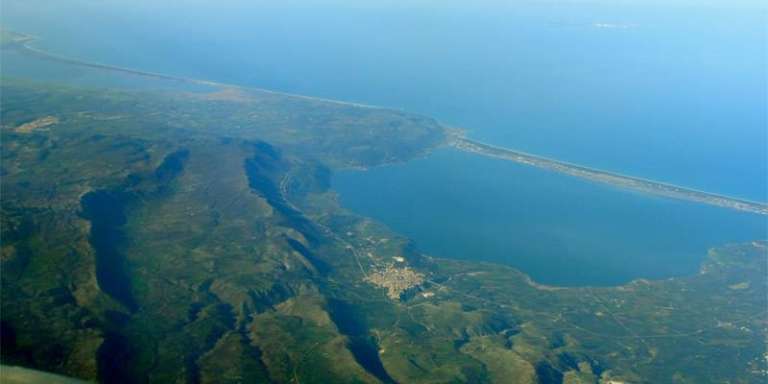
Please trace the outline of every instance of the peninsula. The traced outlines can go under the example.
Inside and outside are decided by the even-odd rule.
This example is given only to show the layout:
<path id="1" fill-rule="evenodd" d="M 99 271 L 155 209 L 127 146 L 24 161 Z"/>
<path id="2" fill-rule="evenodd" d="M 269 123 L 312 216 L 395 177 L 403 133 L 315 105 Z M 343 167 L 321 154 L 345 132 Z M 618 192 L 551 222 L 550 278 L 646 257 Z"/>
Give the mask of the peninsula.
<path id="1" fill-rule="evenodd" d="M 449 142 L 452 146 L 460 150 L 516 162 L 619 187 L 662 196 L 718 206 L 757 214 L 768 215 L 768 204 L 750 201 L 696 190 L 665 183 L 605 171 L 577 165 L 562 161 L 547 158 L 471 140 L 465 137 L 456 135 Z"/>

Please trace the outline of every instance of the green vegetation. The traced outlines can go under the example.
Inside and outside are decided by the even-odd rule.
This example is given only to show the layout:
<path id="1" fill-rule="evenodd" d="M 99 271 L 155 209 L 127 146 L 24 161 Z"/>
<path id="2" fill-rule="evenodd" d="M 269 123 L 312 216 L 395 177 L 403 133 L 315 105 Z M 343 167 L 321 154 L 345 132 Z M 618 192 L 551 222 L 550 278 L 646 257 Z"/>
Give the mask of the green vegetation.
<path id="1" fill-rule="evenodd" d="M 3 79 L 2 94 L 2 362 L 105 382 L 172 382 L 431 383 L 472 382 L 561 383 L 762 382 L 766 377 L 766 242 L 726 246 L 713 250 L 697 276 L 653 282 L 638 281 L 616 288 L 555 288 L 538 286 L 517 270 L 496 265 L 438 259 L 422 254 L 406 240 L 381 225 L 343 210 L 329 186 L 329 175 L 338 168 L 374 166 L 420 156 L 444 141 L 444 129 L 432 119 L 401 112 L 228 87 L 214 92 L 149 92 L 83 89 Z M 400 296 L 370 281 L 370 273 L 387 269 L 418 272 L 420 284 L 399 290 Z"/>

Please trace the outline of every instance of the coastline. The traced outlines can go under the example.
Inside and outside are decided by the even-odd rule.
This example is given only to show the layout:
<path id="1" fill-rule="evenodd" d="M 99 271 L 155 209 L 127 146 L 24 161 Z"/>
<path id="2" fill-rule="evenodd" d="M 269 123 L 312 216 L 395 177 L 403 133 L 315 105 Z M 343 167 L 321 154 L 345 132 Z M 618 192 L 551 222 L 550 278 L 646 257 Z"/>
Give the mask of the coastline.
<path id="1" fill-rule="evenodd" d="M 23 54 L 45 60 L 55 61 L 60 63 L 96 69 L 123 73 L 131 75 L 153 78 L 214 87 L 222 89 L 239 89 L 257 91 L 282 96 L 299 98 L 307 100 L 364 108 L 387 108 L 379 106 L 344 101 L 277 91 L 260 88 L 200 79 L 153 72 L 107 64 L 92 62 L 76 58 L 67 57 L 49 52 L 30 45 L 38 39 L 32 36 L 12 31 L 5 30 L 3 31 L 14 35 L 14 41 L 3 43 L 3 49 L 14 49 Z"/>
<path id="2" fill-rule="evenodd" d="M 540 156 L 477 141 L 461 136 L 454 136 L 448 144 L 459 150 L 480 155 L 502 159 L 557 172 L 613 186 L 666 197 L 706 204 L 763 215 L 768 215 L 768 204 L 727 196 L 637 177 L 600 170 Z"/>
<path id="3" fill-rule="evenodd" d="M 463 151 L 516 162 L 618 187 L 661 196 L 711 205 L 768 216 L 768 204 L 708 192 L 647 179 L 600 170 L 498 146 L 477 141 L 465 137 L 465 131 L 444 126 L 446 142 L 441 145 L 447 145 Z M 139 70 L 112 65 L 86 61 L 54 54 L 29 45 L 38 39 L 32 36 L 7 30 L 2 31 L 13 36 L 12 41 L 3 41 L 3 49 L 14 49 L 23 54 L 45 60 L 50 60 L 66 64 L 133 75 L 214 87 L 222 89 L 243 89 L 321 102 L 365 108 L 389 108 L 275 91 L 265 89 L 218 82 Z"/>

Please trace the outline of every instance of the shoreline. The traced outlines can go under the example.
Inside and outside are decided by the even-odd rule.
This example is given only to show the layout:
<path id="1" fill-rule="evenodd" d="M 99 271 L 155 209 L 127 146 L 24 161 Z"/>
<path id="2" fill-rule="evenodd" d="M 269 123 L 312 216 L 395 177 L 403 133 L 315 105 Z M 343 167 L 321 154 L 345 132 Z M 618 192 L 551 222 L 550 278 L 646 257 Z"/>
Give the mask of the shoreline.
<path id="1" fill-rule="evenodd" d="M 463 151 L 537 167 L 613 186 L 666 197 L 706 204 L 757 214 L 768 215 L 768 204 L 708 192 L 643 178 L 596 169 L 481 142 L 464 137 L 465 132 L 459 131 L 451 132 L 450 128 L 444 127 L 447 141 L 443 144 Z M 23 54 L 43 60 L 50 60 L 65 64 L 152 78 L 214 87 L 222 89 L 243 89 L 308 100 L 364 108 L 390 108 L 288 93 L 213 81 L 158 73 L 99 63 L 54 54 L 29 45 L 38 39 L 32 36 L 12 31 L 3 30 L 16 36 L 11 42 L 4 42 L 3 49 L 14 49 Z"/>
<path id="2" fill-rule="evenodd" d="M 768 204 L 754 201 L 722 195 L 638 177 L 611 172 L 570 163 L 476 141 L 462 136 L 453 136 L 448 145 L 462 151 L 519 163 L 617 187 L 672 198 L 737 210 L 762 215 L 768 215 Z"/>
<path id="3" fill-rule="evenodd" d="M 115 65 L 92 62 L 86 60 L 58 55 L 30 45 L 38 38 L 21 33 L 4 30 L 18 36 L 18 40 L 3 44 L 3 49 L 14 49 L 20 53 L 43 60 L 49 60 L 65 64 L 121 73 L 137 76 L 208 86 L 223 89 L 241 89 L 267 93 L 275 95 L 298 98 L 306 100 L 364 108 L 371 108 L 394 109 L 386 107 L 310 96 L 278 91 L 255 87 L 232 84 L 208 80 L 159 73 L 123 67 Z"/>

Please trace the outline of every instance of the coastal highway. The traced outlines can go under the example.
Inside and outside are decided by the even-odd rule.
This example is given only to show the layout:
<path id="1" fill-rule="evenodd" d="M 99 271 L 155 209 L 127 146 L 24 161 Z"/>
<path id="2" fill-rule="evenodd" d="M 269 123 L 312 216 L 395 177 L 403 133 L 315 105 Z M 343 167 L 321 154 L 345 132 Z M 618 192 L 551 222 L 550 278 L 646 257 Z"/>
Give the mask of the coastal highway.
<path id="1" fill-rule="evenodd" d="M 525 153 L 472 140 L 462 136 L 451 136 L 449 144 L 460 150 L 506 160 L 537 167 L 618 187 L 677 199 L 690 201 L 764 215 L 768 215 L 768 204 L 756 202 L 715 194 L 659 182 L 636 177 L 618 174 Z"/>

